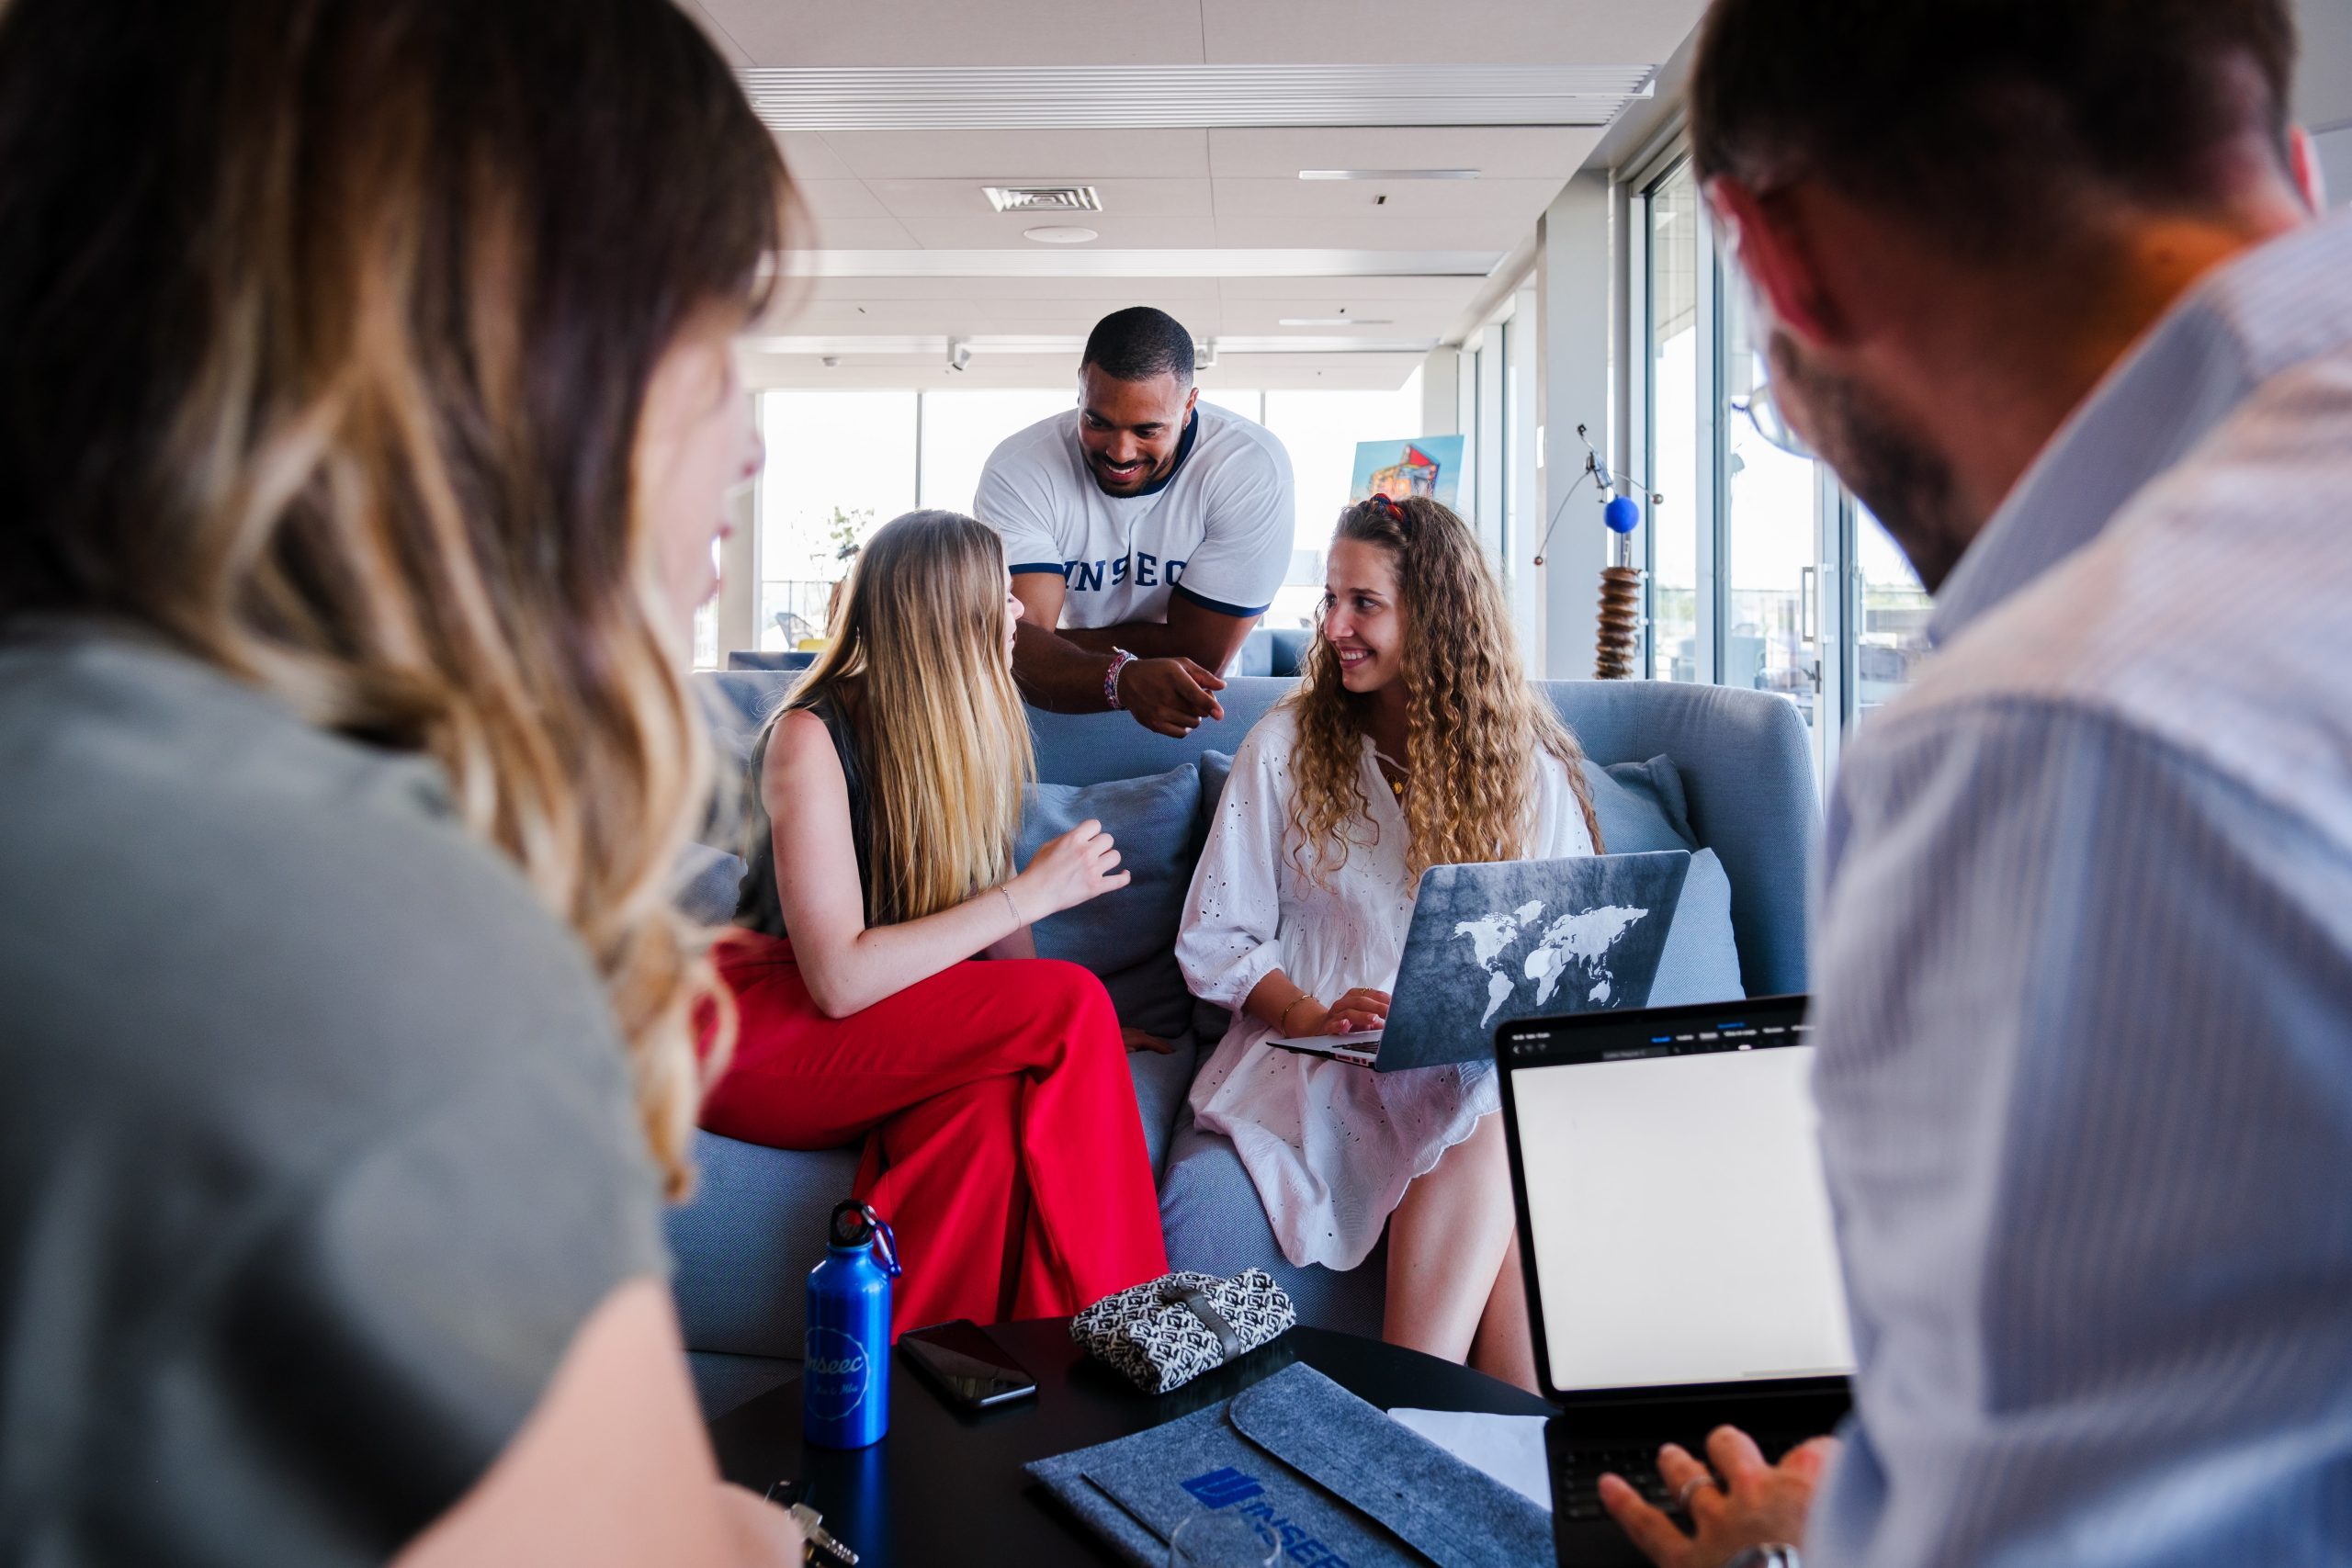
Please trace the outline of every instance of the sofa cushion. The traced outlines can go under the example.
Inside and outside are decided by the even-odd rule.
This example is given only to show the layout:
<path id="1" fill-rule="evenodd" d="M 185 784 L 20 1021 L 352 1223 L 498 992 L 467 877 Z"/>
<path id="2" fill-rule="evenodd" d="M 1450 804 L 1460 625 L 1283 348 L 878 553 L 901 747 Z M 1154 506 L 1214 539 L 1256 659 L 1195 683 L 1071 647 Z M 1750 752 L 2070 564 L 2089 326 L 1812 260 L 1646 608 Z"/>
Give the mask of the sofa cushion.
<path id="1" fill-rule="evenodd" d="M 1242 648 L 1223 673 L 1229 675 L 1261 677 L 1272 674 L 1272 634 L 1262 626 L 1254 629 L 1246 637 Z"/>
<path id="2" fill-rule="evenodd" d="M 1161 1215 L 1171 1268 L 1228 1277 L 1249 1268 L 1264 1268 L 1291 1296 L 1304 1324 L 1375 1337 L 1381 1331 L 1385 1280 L 1385 1236 L 1357 1269 L 1340 1273 L 1317 1265 L 1295 1267 L 1283 1257 L 1253 1183 L 1227 1138 L 1197 1128 L 1188 1111 L 1180 1118 L 1161 1186 Z"/>
<path id="3" fill-rule="evenodd" d="M 1031 708 L 1029 716 L 1041 779 L 1060 784 L 1083 784 L 1141 776 L 1195 762 L 1203 751 L 1213 749 L 1234 752 L 1250 731 L 1296 685 L 1293 679 L 1235 675 L 1216 695 L 1225 717 L 1206 720 L 1185 738 L 1172 738 L 1147 729 L 1126 713 L 1057 714 Z"/>
<path id="4" fill-rule="evenodd" d="M 1188 1030 L 1170 1038 L 1173 1051 L 1164 1054 L 1145 1049 L 1129 1052 L 1128 1064 L 1144 1129 L 1148 1153 L 1156 1182 L 1165 1168 L 1173 1132 L 1179 1122 L 1189 1116 L 1185 1102 L 1201 1057 L 1194 1035 Z"/>
<path id="5" fill-rule="evenodd" d="M 1234 758 L 1231 753 L 1212 750 L 1204 752 L 1199 759 L 1201 838 L 1204 844 L 1207 827 L 1211 822 L 1232 769 Z"/>
<path id="6" fill-rule="evenodd" d="M 1199 773 L 1190 762 L 1166 773 L 1089 785 L 1039 784 L 1033 792 L 1024 813 L 1018 850 L 1019 863 L 1025 865 L 1044 842 L 1090 818 L 1099 819 L 1116 842 L 1123 867 L 1133 874 L 1129 886 L 1035 924 L 1039 956 L 1075 961 L 1102 978 L 1124 1022 L 1170 1040 L 1189 1031 L 1192 1001 L 1173 956 L 1174 937 L 1192 873 L 1197 841 Z"/>
<path id="7" fill-rule="evenodd" d="M 740 855 L 706 844 L 694 843 L 685 847 L 673 872 L 676 907 L 689 918 L 705 926 L 725 925 L 733 919 L 747 863 Z"/>
<path id="8" fill-rule="evenodd" d="M 1201 804 L 1194 855 L 1204 845 L 1217 806 L 1231 772 L 1234 756 L 1225 751 L 1211 750 L 1200 756 Z M 1213 1051 L 1230 1025 L 1230 1013 L 1216 1005 L 1195 998 L 1192 1011 L 1192 1029 L 1203 1053 Z"/>
<path id="9" fill-rule="evenodd" d="M 824 1256 L 826 1227 L 832 1205 L 850 1196 L 860 1155 L 856 1148 L 806 1152 L 771 1149 L 704 1132 L 695 1135 L 696 1191 L 667 1214 L 667 1238 L 675 1266 L 673 1282 L 685 1346 L 695 1350 L 797 1360 L 803 1352 L 806 1275 Z"/>
<path id="10" fill-rule="evenodd" d="M 1719 858 L 1712 850 L 1700 850 L 1693 854 L 1649 996 L 1649 1006 L 1659 1007 L 1738 999 L 1745 996 L 1737 949 L 1731 919 L 1731 888 Z"/>
<path id="11" fill-rule="evenodd" d="M 1696 851 L 1702 846 L 1690 825 L 1679 772 L 1670 758 L 1660 754 L 1642 762 L 1621 762 L 1602 768 L 1587 760 L 1584 772 L 1600 825 L 1604 850 L 1611 853 L 1634 853 L 1680 850 Z"/>

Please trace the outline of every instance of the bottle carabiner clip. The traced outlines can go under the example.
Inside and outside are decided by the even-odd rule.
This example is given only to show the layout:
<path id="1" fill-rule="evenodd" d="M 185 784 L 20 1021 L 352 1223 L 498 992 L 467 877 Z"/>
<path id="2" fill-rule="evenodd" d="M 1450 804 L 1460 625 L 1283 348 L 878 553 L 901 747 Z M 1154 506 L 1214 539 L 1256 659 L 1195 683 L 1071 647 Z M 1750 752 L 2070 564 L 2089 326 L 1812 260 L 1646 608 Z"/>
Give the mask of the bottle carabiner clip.
<path id="1" fill-rule="evenodd" d="M 902 1270 L 895 1242 L 895 1236 L 888 1224 L 868 1204 L 861 1203 L 860 1207 L 867 1223 L 873 1227 L 881 1267 L 888 1277 L 895 1279 L 900 1277 Z"/>

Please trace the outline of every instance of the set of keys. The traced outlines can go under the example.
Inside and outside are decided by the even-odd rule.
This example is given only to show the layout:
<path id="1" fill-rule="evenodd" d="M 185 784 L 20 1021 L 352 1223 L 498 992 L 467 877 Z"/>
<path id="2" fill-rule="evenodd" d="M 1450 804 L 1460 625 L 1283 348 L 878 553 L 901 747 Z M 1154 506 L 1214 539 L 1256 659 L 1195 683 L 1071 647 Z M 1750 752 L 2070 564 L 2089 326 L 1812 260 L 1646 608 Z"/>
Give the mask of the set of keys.
<path id="1" fill-rule="evenodd" d="M 801 1483 L 781 1479 L 771 1485 L 765 1498 L 786 1508 L 800 1528 L 804 1538 L 804 1563 L 816 1568 L 855 1568 L 860 1559 L 855 1551 L 822 1528 L 822 1516 L 803 1499 Z"/>

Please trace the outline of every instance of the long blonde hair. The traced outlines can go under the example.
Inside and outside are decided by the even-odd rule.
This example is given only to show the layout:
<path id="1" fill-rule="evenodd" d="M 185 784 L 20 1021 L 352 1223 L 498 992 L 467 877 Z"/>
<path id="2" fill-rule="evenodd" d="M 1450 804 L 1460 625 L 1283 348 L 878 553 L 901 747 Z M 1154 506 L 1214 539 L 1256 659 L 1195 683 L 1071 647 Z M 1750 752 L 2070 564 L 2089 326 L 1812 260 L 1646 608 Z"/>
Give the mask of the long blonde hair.
<path id="1" fill-rule="evenodd" d="M 1602 841 L 1576 739 L 1525 676 L 1501 588 L 1467 524 L 1440 502 L 1418 496 L 1400 502 L 1374 501 L 1343 511 L 1334 537 L 1374 544 L 1394 555 L 1405 627 L 1402 653 L 1410 783 L 1402 802 L 1408 830 L 1407 873 L 1416 879 L 1430 866 L 1521 859 L 1533 844 L 1536 754 L 1547 751 L 1564 765 L 1597 853 Z M 1362 783 L 1365 698 L 1345 690 L 1334 649 L 1317 628 L 1298 688 L 1284 701 L 1295 716 L 1297 739 L 1291 760 L 1293 853 L 1300 869 L 1321 881 L 1343 863 L 1371 808 Z"/>
<path id="2" fill-rule="evenodd" d="M 700 933 L 670 908 L 672 866 L 706 804 L 703 730 L 676 670 L 676 638 L 634 471 L 639 418 L 657 364 L 694 322 L 755 312 L 790 195 L 781 161 L 723 60 L 669 0 L 567 0 L 560 17 L 523 0 L 449 6 L 434 0 L 137 0 L 96 9 L 72 0 L 11 0 L 0 31 L 0 231 L 25 237 L 0 275 L 0 609 L 105 615 L 155 628 L 195 656 L 282 698 L 312 725 L 437 761 L 464 826 L 516 863 L 544 906 L 576 931 L 615 1005 L 651 1153 L 680 1195 L 703 1081 L 693 1031 L 724 1061 L 732 1022 Z"/>
<path id="3" fill-rule="evenodd" d="M 1000 536 L 973 518 L 949 511 L 927 510 L 902 514 L 878 529 L 864 547 L 833 622 L 830 646 L 795 693 L 786 712 L 830 695 L 850 715 L 867 794 L 871 825 L 872 920 L 885 924 L 915 919 L 953 906 L 1011 875 L 1024 786 L 1035 777 L 1033 740 L 1006 657 L 1005 562 Z"/>

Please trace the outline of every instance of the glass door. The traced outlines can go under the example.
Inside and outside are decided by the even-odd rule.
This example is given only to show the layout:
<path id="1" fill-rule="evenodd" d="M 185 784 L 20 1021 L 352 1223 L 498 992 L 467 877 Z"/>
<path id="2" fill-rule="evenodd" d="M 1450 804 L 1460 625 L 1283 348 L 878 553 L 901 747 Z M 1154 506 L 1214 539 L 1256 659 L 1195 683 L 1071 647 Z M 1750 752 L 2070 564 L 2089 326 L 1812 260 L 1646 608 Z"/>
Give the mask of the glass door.
<path id="1" fill-rule="evenodd" d="M 1718 295 L 1724 321 L 1717 410 L 1724 438 L 1718 449 L 1724 557 L 1719 682 L 1781 694 L 1794 703 L 1808 726 L 1815 727 L 1824 688 L 1821 570 L 1835 532 L 1823 529 L 1824 487 L 1818 465 L 1770 445 L 1743 411 L 1746 400 L 1765 378 L 1764 344 L 1754 341 L 1746 289 L 1719 264 Z"/>
<path id="2" fill-rule="evenodd" d="M 1932 603 L 1901 550 L 1876 518 L 1857 502 L 1852 504 L 1854 582 L 1852 717 L 1858 724 L 1908 686 L 1916 666 L 1928 651 L 1927 630 Z"/>

